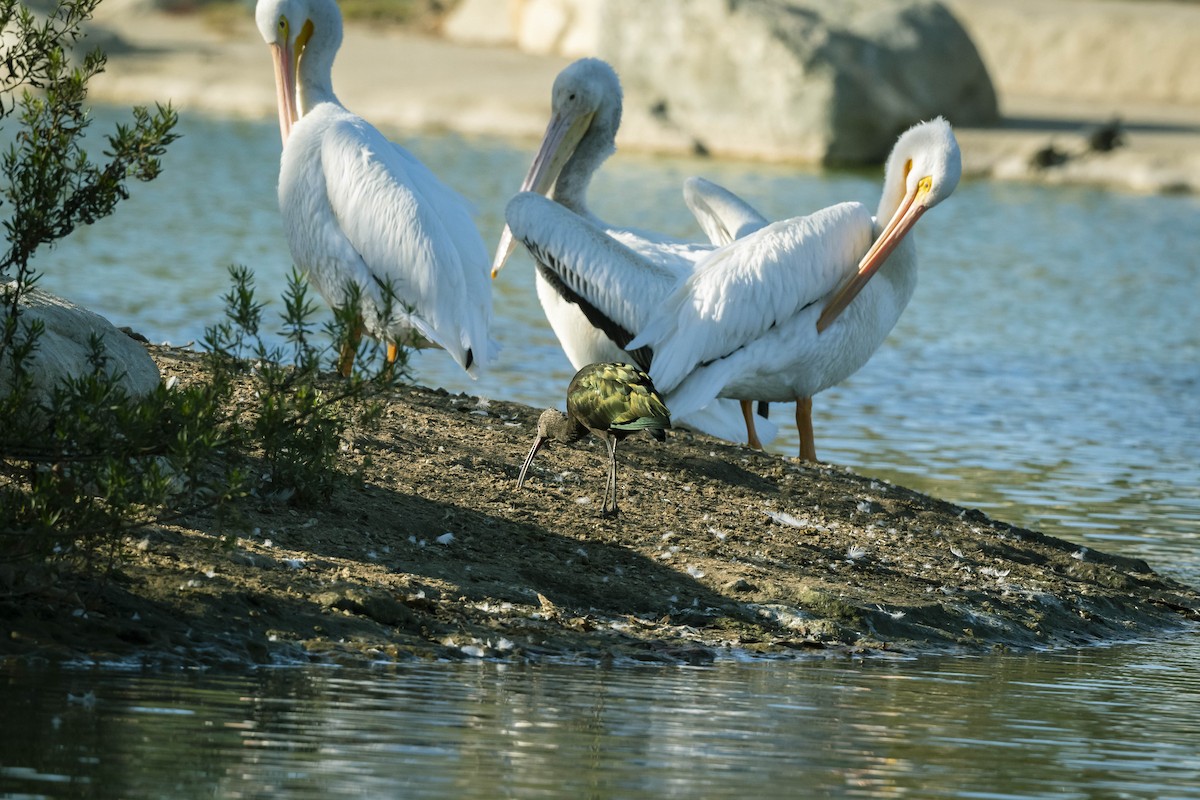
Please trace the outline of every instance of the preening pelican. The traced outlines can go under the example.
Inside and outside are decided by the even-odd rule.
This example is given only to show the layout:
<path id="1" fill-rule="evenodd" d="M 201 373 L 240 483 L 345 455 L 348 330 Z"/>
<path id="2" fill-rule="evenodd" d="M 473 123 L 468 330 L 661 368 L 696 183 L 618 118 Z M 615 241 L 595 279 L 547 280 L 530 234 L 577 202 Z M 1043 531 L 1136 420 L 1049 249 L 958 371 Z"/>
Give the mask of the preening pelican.
<path id="1" fill-rule="evenodd" d="M 840 382 L 864 365 L 896 323 L 916 287 L 916 250 L 910 231 L 921 215 L 951 194 L 961 175 L 961 155 L 949 123 L 940 118 L 912 127 L 899 138 L 887 162 L 882 196 L 875 220 L 861 203 L 845 203 L 770 225 L 713 253 L 675 290 L 661 314 L 628 344 L 630 348 L 651 347 L 655 354 L 650 374 L 661 391 L 667 393 L 674 413 L 684 414 L 717 396 L 767 400 L 773 402 L 796 400 L 801 459 L 816 461 L 811 424 L 811 397 Z"/>
<path id="2" fill-rule="evenodd" d="M 377 129 L 342 106 L 332 90 L 331 69 L 342 40 L 342 20 L 335 0 L 259 0 L 255 20 L 274 57 L 283 150 L 278 193 L 292 259 L 331 305 L 342 306 L 358 293 L 359 331 L 388 342 L 389 364 L 396 357 L 395 342 L 415 331 L 423 340 L 446 350 L 472 377 L 495 356 L 495 344 L 489 339 L 492 311 L 487 249 L 475 226 L 469 204 L 404 149 L 388 141 Z M 338 370 L 347 376 L 352 368 L 354 348 L 344 349 Z"/>
<path id="3" fill-rule="evenodd" d="M 624 347 L 698 260 L 718 245 L 763 226 L 767 220 L 730 192 L 702 179 L 692 179 L 684 186 L 684 199 L 715 244 L 692 244 L 641 230 L 611 226 L 590 212 L 587 205 L 587 188 L 597 168 L 613 153 L 622 110 L 622 91 L 615 71 L 602 60 L 586 58 L 567 66 L 556 79 L 552 91 L 552 117 L 520 191 L 540 194 L 542 202 L 520 203 L 519 225 L 510 212 L 493 263 L 493 277 L 499 273 L 519 238 L 537 262 L 536 289 L 546 315 L 570 362 L 577 369 L 594 362 L 630 362 L 647 368 L 649 352 L 627 352 Z M 551 262 L 562 260 L 593 259 L 599 268 L 624 271 L 633 291 L 623 299 L 626 314 L 612 317 L 561 279 Z M 693 409 L 686 419 L 677 418 L 676 422 L 733 441 L 747 441 L 747 433 L 735 405 L 720 401 L 710 407 Z M 764 422 L 766 439 L 774 435 L 774 426 Z"/>

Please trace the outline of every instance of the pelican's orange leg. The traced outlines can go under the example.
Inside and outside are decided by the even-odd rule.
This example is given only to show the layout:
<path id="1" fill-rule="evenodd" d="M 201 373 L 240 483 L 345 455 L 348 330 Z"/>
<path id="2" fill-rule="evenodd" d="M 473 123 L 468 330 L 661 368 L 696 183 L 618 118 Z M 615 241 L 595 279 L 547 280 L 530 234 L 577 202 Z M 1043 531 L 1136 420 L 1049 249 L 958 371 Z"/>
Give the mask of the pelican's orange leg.
<path id="1" fill-rule="evenodd" d="M 394 365 L 398 357 L 399 350 L 398 345 L 395 341 L 388 341 L 386 348 L 386 359 L 383 373 L 386 377 L 390 378 L 394 369 Z"/>
<path id="2" fill-rule="evenodd" d="M 799 453 L 799 460 L 817 463 L 812 422 L 812 399 L 809 397 L 797 398 L 796 409 L 796 422 L 800 440 Z"/>
<path id="3" fill-rule="evenodd" d="M 746 400 L 739 401 L 741 409 L 745 422 L 747 433 L 747 443 L 750 448 L 761 451 L 764 449 L 757 435 L 754 419 L 753 402 Z"/>
<path id="4" fill-rule="evenodd" d="M 356 355 L 357 349 L 361 340 L 364 330 L 362 319 L 359 317 L 353 328 L 349 331 L 347 341 L 343 343 L 337 364 L 337 371 L 342 378 L 349 378 L 351 374 Z"/>

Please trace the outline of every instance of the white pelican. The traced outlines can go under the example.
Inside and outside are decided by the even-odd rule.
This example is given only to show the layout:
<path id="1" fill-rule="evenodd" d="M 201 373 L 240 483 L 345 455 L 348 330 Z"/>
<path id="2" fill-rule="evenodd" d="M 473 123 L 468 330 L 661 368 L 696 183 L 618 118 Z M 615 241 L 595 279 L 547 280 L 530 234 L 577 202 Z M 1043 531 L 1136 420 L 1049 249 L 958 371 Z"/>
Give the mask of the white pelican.
<path id="1" fill-rule="evenodd" d="M 600 59 L 587 58 L 572 63 L 557 76 L 552 91 L 552 117 L 521 189 L 551 198 L 523 217 L 516 237 L 524 242 L 537 263 L 535 282 L 540 303 L 566 355 L 576 369 L 595 362 L 629 362 L 648 367 L 647 353 L 629 353 L 623 348 L 697 260 L 711 251 L 714 245 L 688 243 L 642 230 L 611 226 L 588 211 L 586 191 L 597 168 L 613 153 L 622 110 L 622 90 L 613 67 Z M 603 259 L 614 269 L 628 270 L 636 289 L 626 299 L 631 314 L 617 321 L 564 283 L 546 261 L 560 258 Z M 684 185 L 684 199 L 715 246 L 764 226 L 767 220 L 729 191 L 702 179 L 692 178 Z M 747 441 L 761 449 L 749 416 L 744 426 L 733 403 L 720 402 L 707 409 L 694 409 L 688 418 L 676 422 L 733 441 Z M 497 247 L 492 273 L 495 278 L 516 246 L 511 218 Z M 764 438 L 771 439 L 776 428 L 768 421 Z"/>
<path id="2" fill-rule="evenodd" d="M 283 150 L 278 193 L 290 249 L 295 262 L 332 306 L 342 306 L 358 293 L 360 323 L 353 342 L 363 331 L 388 343 L 388 363 L 396 358 L 395 341 L 412 333 L 446 350 L 472 377 L 494 357 L 495 346 L 489 337 L 492 313 L 487 250 L 473 221 L 470 206 L 406 150 L 392 143 L 366 121 L 348 111 L 336 98 L 330 81 L 333 62 L 342 40 L 342 19 L 335 0 L 259 0 L 255 20 L 274 57 Z M 354 347 L 344 350 L 338 368 L 346 376 L 353 365 Z"/>
<path id="3" fill-rule="evenodd" d="M 715 252 L 671 295 L 662 312 L 628 347 L 651 347 L 655 354 L 650 374 L 677 414 L 685 414 L 719 396 L 780 402 L 796 400 L 801 459 L 816 461 L 811 422 L 811 396 L 843 380 L 864 365 L 896 323 L 916 287 L 917 267 L 914 238 L 907 235 L 921 215 L 951 194 L 961 175 L 960 152 L 949 123 L 940 118 L 913 127 L 900 136 L 887 162 L 882 196 L 875 221 L 860 203 L 843 203 L 804 217 L 776 222 Z"/>

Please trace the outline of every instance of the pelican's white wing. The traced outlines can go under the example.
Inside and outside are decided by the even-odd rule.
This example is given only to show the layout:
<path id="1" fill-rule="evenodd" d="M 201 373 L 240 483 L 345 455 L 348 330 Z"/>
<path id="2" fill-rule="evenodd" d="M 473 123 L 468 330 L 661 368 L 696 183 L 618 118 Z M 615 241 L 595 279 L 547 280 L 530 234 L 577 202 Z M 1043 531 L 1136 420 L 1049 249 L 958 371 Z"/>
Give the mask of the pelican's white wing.
<path id="1" fill-rule="evenodd" d="M 651 352 L 624 350 L 626 344 L 689 272 L 698 254 L 711 252 L 712 247 L 681 244 L 664 248 L 665 240 L 657 242 L 632 230 L 598 227 L 593 220 L 581 216 L 544 197 L 533 193 L 520 193 L 506 207 L 506 220 L 514 237 L 525 245 L 554 292 L 579 308 L 589 324 L 603 334 L 616 350 L 603 350 L 603 359 L 629 359 L 645 367 L 651 363 Z M 746 430 L 737 401 L 719 400 L 690 414 L 673 416 L 675 426 L 690 428 L 730 441 L 746 442 Z M 777 435 L 777 425 L 762 419 L 758 426 L 760 439 L 767 443 Z M 594 350 L 589 357 L 598 358 Z"/>
<path id="2" fill-rule="evenodd" d="M 728 355 L 837 289 L 871 244 L 874 229 L 870 212 L 860 203 L 840 203 L 809 215 L 776 222 L 711 253 L 665 302 L 661 314 L 644 327 L 629 347 L 651 347 L 655 357 L 650 373 L 660 391 L 670 392 L 698 365 Z"/>
<path id="3" fill-rule="evenodd" d="M 645 323 L 657 300 L 665 299 L 679 278 L 676 272 L 631 250 L 589 221 L 551 200 L 531 192 L 523 192 L 516 195 L 506 206 L 506 219 L 516 239 L 522 242 L 557 290 L 578 305 L 590 323 L 623 348 Z"/>
<path id="4" fill-rule="evenodd" d="M 360 256 L 373 281 L 380 285 L 373 294 L 382 300 L 382 287 L 390 286 L 398 302 L 412 308 L 407 316 L 401 307 L 393 312 L 447 351 L 469 372 L 493 359 L 495 347 L 489 337 L 492 314 L 488 253 L 472 218 L 470 205 L 408 152 L 387 140 L 381 133 L 357 117 L 348 114 L 327 128 L 321 141 L 321 160 L 328 200 L 341 231 Z"/>
<path id="5" fill-rule="evenodd" d="M 684 181 L 683 190 L 684 201 L 714 246 L 722 246 L 765 227 L 769 221 L 755 209 L 732 192 L 719 185 L 700 177 L 691 177 Z"/>

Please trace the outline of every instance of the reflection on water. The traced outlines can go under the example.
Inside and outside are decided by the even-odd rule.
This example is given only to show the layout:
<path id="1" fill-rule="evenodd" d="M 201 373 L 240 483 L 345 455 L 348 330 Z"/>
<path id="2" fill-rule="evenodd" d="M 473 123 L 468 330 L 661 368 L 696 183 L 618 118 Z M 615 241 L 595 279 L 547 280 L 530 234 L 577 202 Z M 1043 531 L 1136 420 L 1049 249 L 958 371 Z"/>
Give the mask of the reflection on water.
<path id="1" fill-rule="evenodd" d="M 1200 778 L 1193 728 L 1200 712 L 1200 680 L 1176 647 L 1148 644 L 1074 653 L 961 659 L 724 663 L 709 667 L 599 669 L 579 666 L 472 664 L 407 665 L 388 671 L 268 670 L 246 678 L 193 675 L 145 676 L 101 672 L 0 674 L 0 700 L 13 718 L 36 721 L 19 732 L 8 726 L 0 734 L 0 791 L 49 796 L 142 797 L 647 797 L 845 796 L 850 797 L 1195 797 Z"/>
<path id="2" fill-rule="evenodd" d="M 907 313 L 874 359 L 848 382 L 821 395 L 815 404 L 819 454 L 825 459 L 988 511 L 1008 521 L 1146 557 L 1171 569 L 1179 567 L 1172 549 L 1194 541 L 1200 522 L 1200 468 L 1196 459 L 1200 384 L 1200 254 L 1196 198 L 1135 196 L 1082 189 L 967 183 L 919 225 L 920 285 Z M 229 263 L 245 263 L 257 273 L 261 299 L 279 298 L 290 266 L 274 196 L 279 144 L 273 122 L 229 122 L 186 116 L 159 181 L 138 187 L 114 217 L 82 231 L 40 259 L 45 285 L 157 340 L 196 341 L 221 314 Z M 592 185 L 593 207 L 601 217 L 695 239 L 702 236 L 681 202 L 680 185 L 687 175 L 702 174 L 742 193 L 771 218 L 787 217 L 851 198 L 875 205 L 881 187 L 876 171 L 822 174 L 787 167 L 620 154 L 605 166 Z M 521 252 L 493 286 L 502 361 L 486 378 L 474 383 L 436 350 L 415 356 L 414 376 L 421 383 L 542 406 L 560 403 L 571 371 L 535 300 L 531 264 Z M 431 167 L 476 204 L 481 231 L 489 244 L 498 240 L 504 203 L 523 177 L 533 146 L 447 136 L 406 142 Z M 773 449 L 790 455 L 797 448 L 790 408 L 775 408 L 785 433 Z"/>
<path id="3" fill-rule="evenodd" d="M 1072 653 L 950 659 L 721 663 L 709 668 L 603 669 L 572 665 L 420 664 L 373 672 L 293 668 L 225 678 L 200 674 L 145 676 L 95 670 L 0 670 L 0 703 L 6 724 L 0 727 L 0 794 L 36 797 L 656 797 L 835 796 L 858 797 L 1200 797 L 1194 729 L 1200 714 L 1199 641 L 1195 632 L 1169 641 Z M 1200 425 L 1200 313 L 1196 199 L 969 183 L 920 223 L 921 287 L 896 331 L 866 369 L 816 400 L 818 445 L 824 458 L 982 509 L 1000 518 L 1138 556 L 1192 582 L 1199 580 L 1200 467 L 1195 456 Z M 220 316 L 230 262 L 255 270 L 262 298 L 278 298 L 290 267 L 274 199 L 279 137 L 275 124 L 186 119 L 160 181 L 140 187 L 118 213 L 41 256 L 46 286 L 156 339 L 186 344 Z M 850 198 L 876 204 L 879 179 L 873 172 L 822 174 L 781 167 L 622 155 L 593 182 L 593 206 L 605 218 L 698 239 L 678 194 L 683 177 L 699 173 L 741 192 L 771 218 L 789 216 Z M 536 305 L 530 263 L 521 254 L 494 285 L 503 363 L 475 384 L 436 351 L 417 355 L 414 370 L 421 383 L 542 405 L 559 403 L 571 371 Z M 498 239 L 504 202 L 525 173 L 531 146 L 449 137 L 409 142 L 421 158 L 477 204 L 485 240 Z M 794 433 L 775 445 L 779 452 L 795 452 Z"/>

